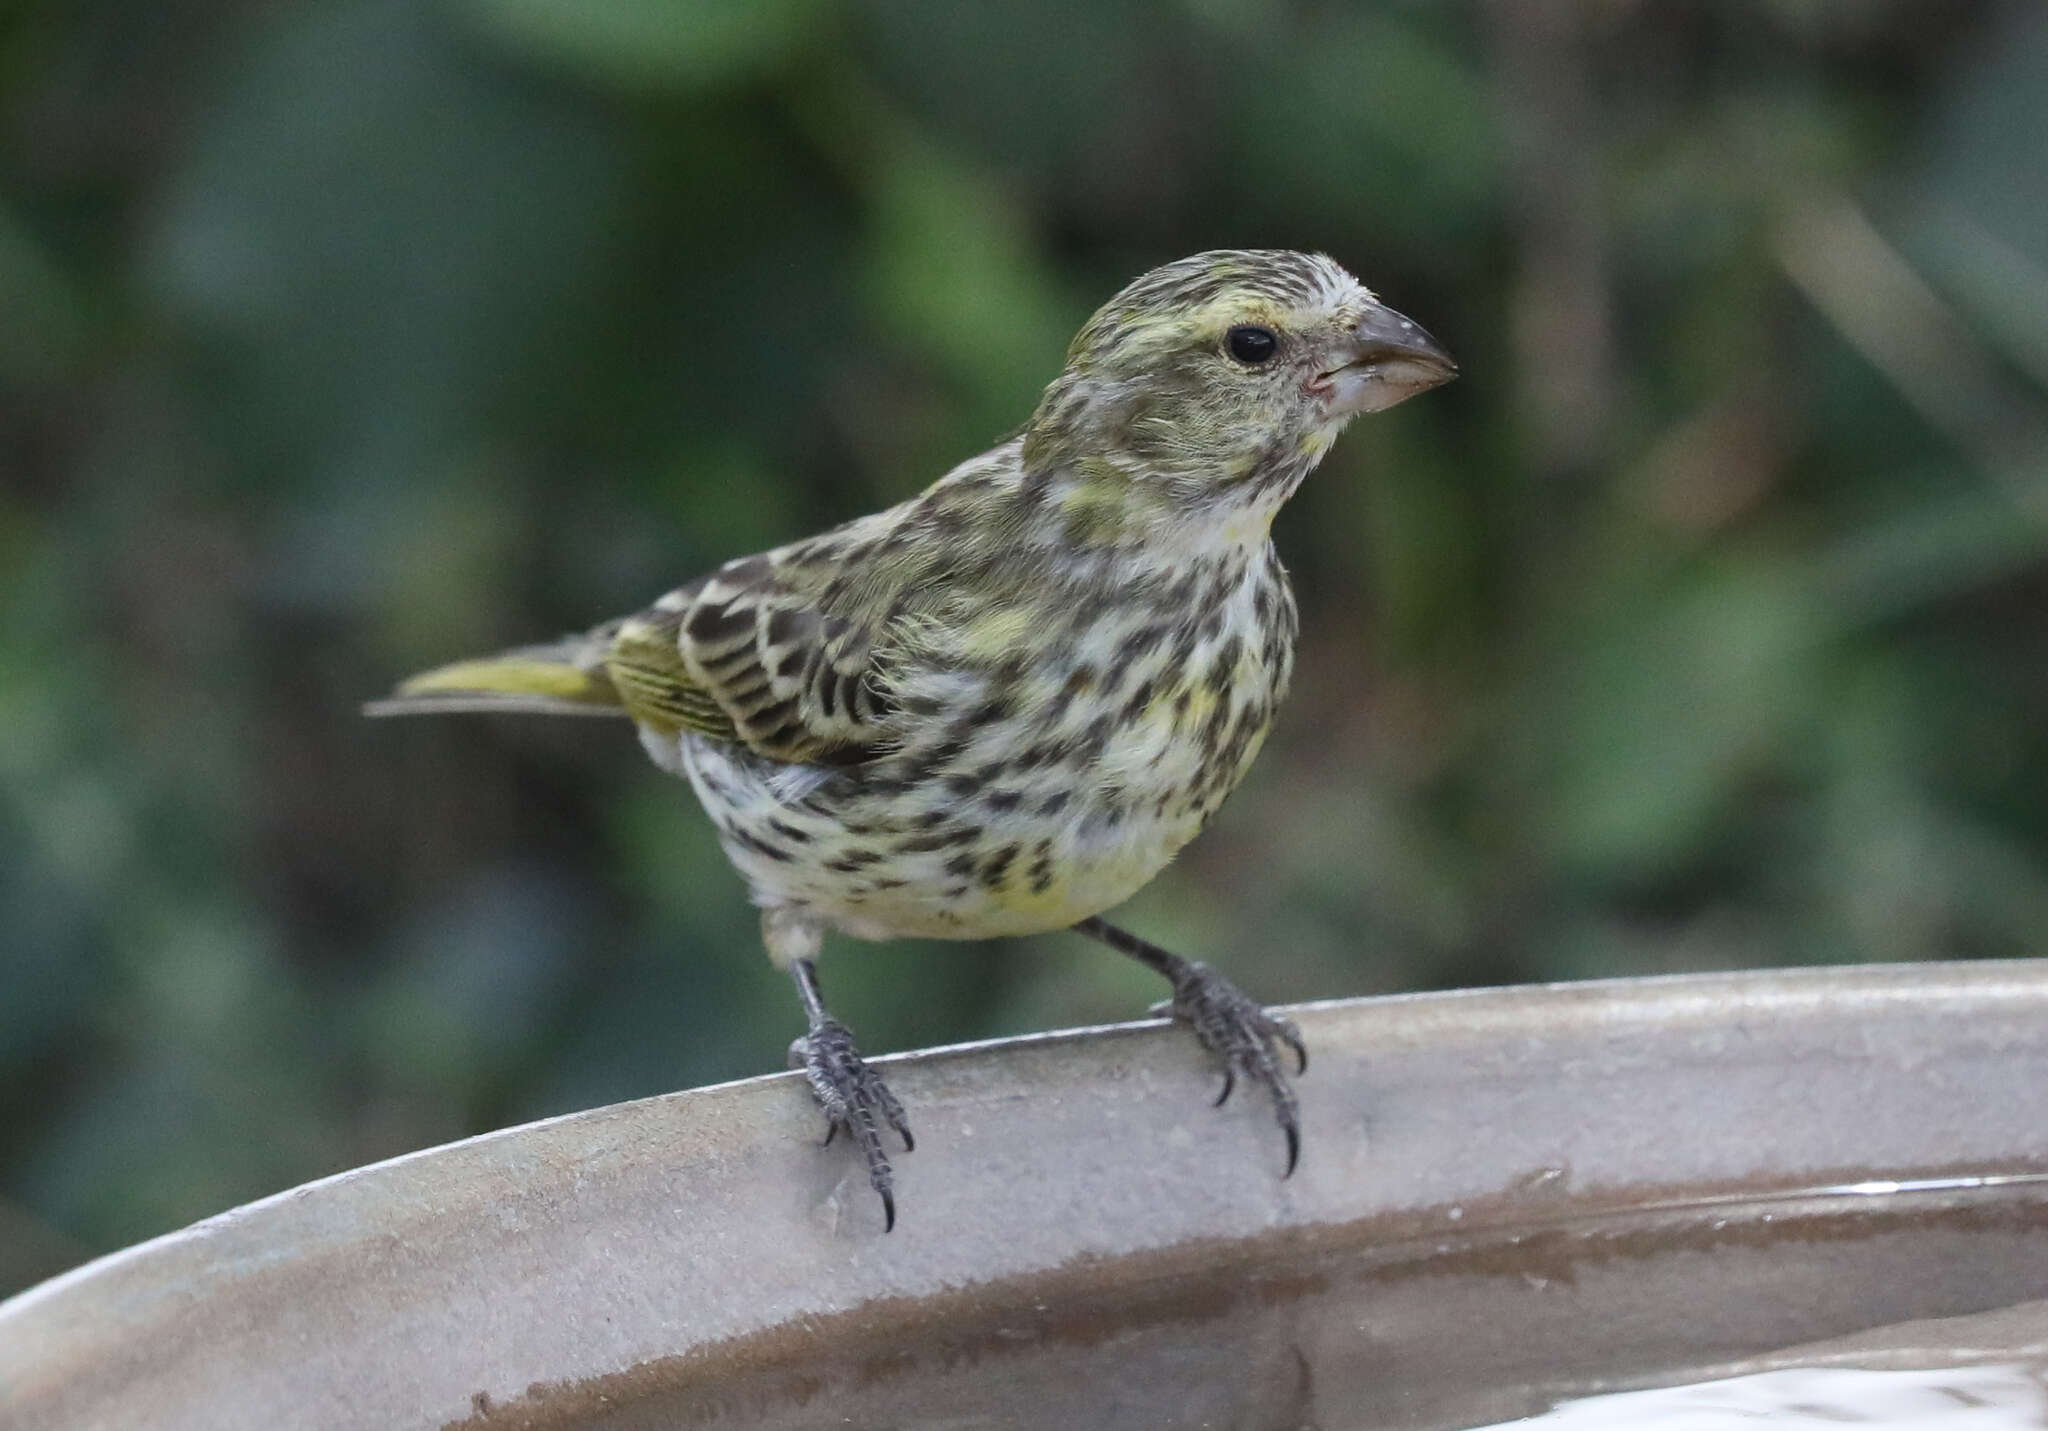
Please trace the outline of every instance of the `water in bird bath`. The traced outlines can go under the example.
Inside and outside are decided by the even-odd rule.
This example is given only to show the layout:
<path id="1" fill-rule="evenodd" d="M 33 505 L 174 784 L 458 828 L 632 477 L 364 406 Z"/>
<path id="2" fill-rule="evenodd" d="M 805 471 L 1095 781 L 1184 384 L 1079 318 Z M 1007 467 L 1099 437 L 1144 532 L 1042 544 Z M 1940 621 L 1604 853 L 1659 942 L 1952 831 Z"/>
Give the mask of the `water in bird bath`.
<path id="1" fill-rule="evenodd" d="M 1837 1431 L 1846 1424 L 1878 1431 L 2003 1431 L 2048 1426 L 2048 1387 L 2039 1362 L 1962 1365 L 1932 1369 L 1846 1366 L 1796 1367 L 1668 1387 L 1572 1399 L 1543 1414 L 1496 1425 L 1543 1431 L 1747 1431 L 1761 1423 L 1781 1431 Z"/>
<path id="2" fill-rule="evenodd" d="M 828 1427 L 1317 1428 L 1321 1431 L 1448 1431 L 1537 1417 L 1531 1431 L 1621 1426 L 1696 1431 L 1757 1424 L 1991 1431 L 2048 1424 L 2048 1310 L 2020 1305 L 2048 1295 L 2048 1173 L 1953 1171 L 1882 1181 L 1860 1178 L 1787 1189 L 1566 1197 L 1564 1170 L 1543 1170 L 1492 1202 L 1113 1259 L 781 1327 L 590 1381 L 534 1388 L 516 1402 L 478 1405 L 477 1426 L 628 1428 L 716 1426 L 781 1431 Z"/>

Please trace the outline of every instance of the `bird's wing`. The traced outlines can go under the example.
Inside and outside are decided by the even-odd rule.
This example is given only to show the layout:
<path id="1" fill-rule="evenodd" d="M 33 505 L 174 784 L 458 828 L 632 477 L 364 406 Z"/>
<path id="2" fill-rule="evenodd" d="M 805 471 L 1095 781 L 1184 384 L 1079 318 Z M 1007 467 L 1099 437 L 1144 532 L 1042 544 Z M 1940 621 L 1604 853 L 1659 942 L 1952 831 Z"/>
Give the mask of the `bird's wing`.
<path id="1" fill-rule="evenodd" d="M 794 763 L 854 763 L 890 746 L 897 679 L 927 653 L 925 635 L 934 613 L 961 599 L 957 557 L 928 530 L 937 510 L 954 505 L 935 488 L 916 500 L 771 552 L 731 562 L 621 623 L 607 646 L 603 665 L 628 712 L 644 724 L 735 741 L 766 757 Z"/>
<path id="2" fill-rule="evenodd" d="M 604 666 L 629 713 L 643 724 L 672 731 L 684 729 L 745 745 L 758 754 L 788 762 L 833 763 L 857 760 L 877 746 L 880 721 L 891 708 L 876 678 L 873 659 L 876 631 L 872 623 L 826 612 L 802 569 L 788 571 L 767 555 L 729 564 L 709 577 L 665 596 L 648 610 L 621 623 L 605 653 Z"/>
<path id="3" fill-rule="evenodd" d="M 947 651 L 964 640 L 968 655 L 1001 646 L 1015 633 L 976 626 L 984 617 L 1014 615 L 1019 602 L 1000 599 L 1031 584 L 1031 563 L 1018 560 L 1006 496 L 1016 491 L 1021 443 L 1014 439 L 958 467 L 915 499 L 806 540 L 734 562 L 662 597 L 643 611 L 555 643 L 457 663 L 411 677 L 389 698 L 365 707 L 374 716 L 462 710 L 626 715 L 668 735 L 686 731 L 743 745 L 764 757 L 794 763 L 851 764 L 891 747 L 898 689 L 908 676 L 951 661 Z"/>

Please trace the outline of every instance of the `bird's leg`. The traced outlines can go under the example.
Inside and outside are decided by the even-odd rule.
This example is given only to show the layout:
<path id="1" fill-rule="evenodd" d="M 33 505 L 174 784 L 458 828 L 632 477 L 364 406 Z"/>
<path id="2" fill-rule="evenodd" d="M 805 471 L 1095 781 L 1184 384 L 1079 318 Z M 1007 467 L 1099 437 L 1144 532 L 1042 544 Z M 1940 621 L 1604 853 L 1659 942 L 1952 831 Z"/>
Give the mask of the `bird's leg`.
<path id="1" fill-rule="evenodd" d="M 1273 1047 L 1282 1044 L 1296 1055 L 1298 1074 L 1307 1071 L 1307 1051 L 1297 1028 L 1290 1020 L 1265 1010 L 1226 978 L 1201 963 L 1180 957 L 1095 916 L 1072 926 L 1166 976 L 1174 990 L 1168 1007 L 1174 1017 L 1188 1024 L 1203 1045 L 1224 1060 L 1224 1081 L 1217 1105 L 1228 1099 L 1240 1076 L 1265 1088 L 1272 1098 L 1287 1144 L 1287 1176 L 1294 1171 L 1299 1158 L 1300 1138 L 1297 1099 Z"/>
<path id="2" fill-rule="evenodd" d="M 843 1127 L 865 1158 L 871 1185 L 882 1201 L 886 1230 L 894 1230 L 893 1170 L 883 1144 L 881 1125 L 884 1121 L 902 1138 L 907 1152 L 915 1147 L 901 1104 L 857 1052 L 850 1029 L 829 1014 L 823 1005 L 815 963 L 811 958 L 795 958 L 789 964 L 807 1015 L 808 1033 L 791 1044 L 791 1065 L 802 1069 L 828 1120 L 827 1145 Z"/>

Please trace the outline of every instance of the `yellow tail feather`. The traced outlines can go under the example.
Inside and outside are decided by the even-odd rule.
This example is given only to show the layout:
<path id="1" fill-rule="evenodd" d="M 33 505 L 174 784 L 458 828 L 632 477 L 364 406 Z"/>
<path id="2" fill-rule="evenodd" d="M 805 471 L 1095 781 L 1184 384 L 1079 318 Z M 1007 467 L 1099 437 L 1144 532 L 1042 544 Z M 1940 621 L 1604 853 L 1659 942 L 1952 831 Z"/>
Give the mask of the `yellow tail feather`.
<path id="1" fill-rule="evenodd" d="M 601 666 L 587 667 L 578 659 L 588 647 L 581 641 L 556 647 L 528 648 L 438 667 L 406 679 L 389 698 L 365 704 L 363 713 L 372 716 L 474 712 L 528 713 L 558 715 L 625 715 L 618 692 Z"/>

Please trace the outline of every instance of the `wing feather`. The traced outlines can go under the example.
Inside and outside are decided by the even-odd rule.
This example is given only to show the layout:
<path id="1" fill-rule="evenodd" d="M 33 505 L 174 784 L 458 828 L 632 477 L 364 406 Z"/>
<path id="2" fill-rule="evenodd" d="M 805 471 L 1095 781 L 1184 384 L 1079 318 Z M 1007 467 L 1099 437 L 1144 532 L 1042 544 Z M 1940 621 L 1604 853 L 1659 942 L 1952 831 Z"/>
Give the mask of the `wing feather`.
<path id="1" fill-rule="evenodd" d="M 607 648 L 603 665 L 634 718 L 668 732 L 685 730 L 740 743 L 760 755 L 793 764 L 852 764 L 894 745 L 895 683 L 928 645 L 921 633 L 933 614 L 962 600 L 960 552 L 935 536 L 968 527 L 965 508 L 1015 481 L 1018 445 L 1012 441 L 960 467 L 916 499 L 767 553 L 734 560 L 620 623 Z"/>
<path id="2" fill-rule="evenodd" d="M 761 556 L 738 559 L 623 623 L 607 651 L 606 668 L 633 717 L 663 730 L 686 730 L 743 744 L 760 755 L 793 763 L 845 763 L 862 759 L 885 742 L 881 723 L 892 708 L 874 659 L 879 627 L 886 627 L 886 610 L 833 611 L 824 606 L 832 580 L 845 574 L 844 566 L 824 555 L 848 540 L 847 528 Z M 852 525 L 871 527 L 894 514 L 884 513 Z"/>

